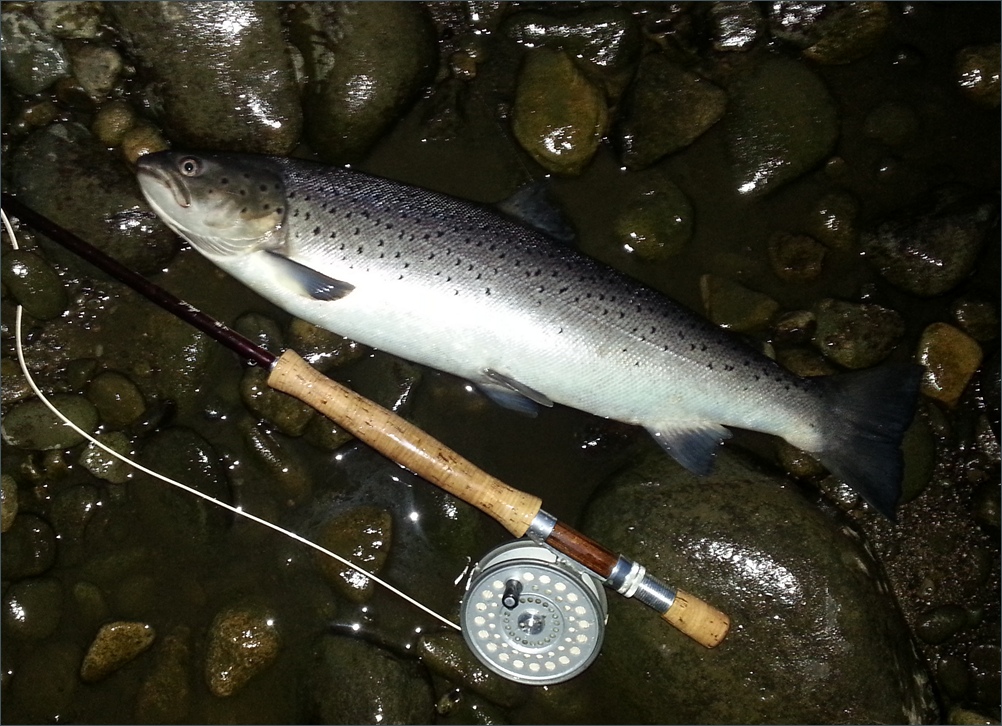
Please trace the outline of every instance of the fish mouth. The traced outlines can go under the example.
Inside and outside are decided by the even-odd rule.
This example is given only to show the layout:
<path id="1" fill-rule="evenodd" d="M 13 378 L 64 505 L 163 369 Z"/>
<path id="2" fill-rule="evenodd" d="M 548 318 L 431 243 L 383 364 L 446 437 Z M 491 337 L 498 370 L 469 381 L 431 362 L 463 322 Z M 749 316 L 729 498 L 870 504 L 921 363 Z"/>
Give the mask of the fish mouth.
<path id="1" fill-rule="evenodd" d="M 137 172 L 141 185 L 145 182 L 151 182 L 166 189 L 171 195 L 178 206 L 184 208 L 191 207 L 191 196 L 186 186 L 173 173 L 146 157 L 142 157 L 137 162 Z"/>

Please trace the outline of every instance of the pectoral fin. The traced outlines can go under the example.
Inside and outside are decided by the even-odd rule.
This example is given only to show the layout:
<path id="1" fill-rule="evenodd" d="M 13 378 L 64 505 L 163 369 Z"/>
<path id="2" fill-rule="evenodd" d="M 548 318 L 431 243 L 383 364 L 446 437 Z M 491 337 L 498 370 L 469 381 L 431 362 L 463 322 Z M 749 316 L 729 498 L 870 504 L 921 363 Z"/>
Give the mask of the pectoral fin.
<path id="1" fill-rule="evenodd" d="M 647 428 L 655 440 L 668 454 L 689 471 L 699 475 L 708 475 L 712 470 L 716 453 L 721 443 L 732 436 L 731 432 L 720 424 L 706 423 L 684 424 L 662 427 L 658 429 Z"/>
<path id="2" fill-rule="evenodd" d="M 511 378 L 491 369 L 486 369 L 483 374 L 483 378 L 477 382 L 478 388 L 496 403 L 506 408 L 534 417 L 538 411 L 538 406 L 552 407 L 553 403 L 547 396 Z"/>
<path id="3" fill-rule="evenodd" d="M 308 297 L 320 301 L 333 301 L 343 298 L 353 290 L 354 286 L 349 283 L 335 279 L 280 254 L 272 251 L 264 251 L 275 268 L 276 279 L 296 294 Z"/>

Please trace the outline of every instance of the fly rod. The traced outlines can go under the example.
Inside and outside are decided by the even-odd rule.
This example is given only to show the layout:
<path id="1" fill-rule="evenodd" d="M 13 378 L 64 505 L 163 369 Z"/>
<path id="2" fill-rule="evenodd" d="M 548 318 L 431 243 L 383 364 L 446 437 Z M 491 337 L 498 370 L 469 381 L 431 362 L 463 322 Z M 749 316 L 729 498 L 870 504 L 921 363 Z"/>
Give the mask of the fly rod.
<path id="1" fill-rule="evenodd" d="M 1 206 L 30 226 L 238 354 L 242 358 L 269 371 L 268 386 L 303 401 L 388 458 L 493 518 L 516 538 L 527 537 L 558 552 L 587 569 L 611 589 L 627 597 L 633 597 L 657 611 L 664 620 L 700 644 L 712 648 L 722 641 L 731 625 L 728 616 L 697 597 L 666 585 L 635 561 L 611 551 L 542 510 L 541 498 L 516 489 L 483 471 L 422 430 L 388 410 L 319 373 L 291 349 L 277 356 L 133 271 L 4 192 Z"/>

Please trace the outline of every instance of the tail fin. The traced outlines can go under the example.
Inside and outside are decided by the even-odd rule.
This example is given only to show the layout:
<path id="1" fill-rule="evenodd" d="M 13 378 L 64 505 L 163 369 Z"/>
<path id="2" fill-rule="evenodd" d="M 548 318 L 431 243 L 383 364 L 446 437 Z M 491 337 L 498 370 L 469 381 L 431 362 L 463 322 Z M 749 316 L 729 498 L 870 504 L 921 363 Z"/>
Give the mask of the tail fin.
<path id="1" fill-rule="evenodd" d="M 921 366 L 889 366 L 817 379 L 824 391 L 825 404 L 830 410 L 825 433 L 825 448 L 816 454 L 820 460 L 831 472 L 851 486 L 872 506 L 893 521 L 901 490 L 903 459 L 900 447 L 903 436 L 913 418 L 922 370 Z"/>

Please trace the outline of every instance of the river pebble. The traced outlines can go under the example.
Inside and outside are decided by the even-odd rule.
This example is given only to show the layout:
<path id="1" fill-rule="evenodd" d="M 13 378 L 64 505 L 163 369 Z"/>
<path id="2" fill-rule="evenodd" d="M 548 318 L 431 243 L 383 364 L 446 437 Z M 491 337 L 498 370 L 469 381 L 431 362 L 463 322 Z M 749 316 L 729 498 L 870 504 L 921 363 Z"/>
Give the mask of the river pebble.
<path id="1" fill-rule="evenodd" d="M 70 65 L 64 46 L 58 39 L 44 30 L 31 18 L 22 12 L 15 10 L 5 11 L 0 16 L 0 32 L 3 40 L 2 67 L 5 82 L 22 94 L 31 95 L 39 93 L 53 85 L 56 81 L 69 73 Z"/>
<path id="2" fill-rule="evenodd" d="M 79 463 L 94 476 L 114 484 L 123 484 L 128 481 L 133 470 L 130 465 L 91 442 L 84 449 L 80 456 Z M 111 432 L 95 436 L 101 443 L 124 456 L 130 456 L 132 452 L 132 443 L 126 435 L 120 432 Z"/>
<path id="3" fill-rule="evenodd" d="M 4 253 L 0 278 L 28 314 L 42 320 L 55 319 L 67 309 L 68 297 L 61 279 L 52 267 L 39 255 L 33 252 L 24 250 L 17 250 Z"/>
<path id="4" fill-rule="evenodd" d="M 701 277 L 700 282 L 701 297 L 706 315 L 714 324 L 740 332 L 749 332 L 766 326 L 779 309 L 779 304 L 766 294 L 751 289 L 733 280 L 717 275 L 706 274 Z"/>
<path id="5" fill-rule="evenodd" d="M 774 274 L 785 282 L 808 282 L 816 279 L 821 273 L 826 251 L 825 247 L 809 236 L 778 232 L 769 237 L 768 244 L 769 258 Z"/>
<path id="6" fill-rule="evenodd" d="M 386 563 L 393 541 L 393 519 L 388 511 L 374 507 L 362 506 L 350 510 L 324 523 L 315 534 L 315 541 L 329 550 L 341 555 L 374 575 L 379 575 Z M 364 575 L 317 551 L 313 556 L 316 565 L 338 593 L 353 602 L 364 603 L 370 599 L 375 589 L 375 583 Z"/>
<path id="7" fill-rule="evenodd" d="M 75 644 L 62 640 L 41 642 L 26 654 L 15 673 L 10 688 L 10 699 L 5 698 L 5 720 L 39 723 L 70 722 L 75 720 L 73 702 L 79 690 L 78 672 L 82 656 L 80 648 Z"/>
<path id="8" fill-rule="evenodd" d="M 291 9 L 289 34 L 305 59 L 305 72 L 308 79 L 303 101 L 306 137 L 312 149 L 329 163 L 346 163 L 361 159 L 377 140 L 393 125 L 402 112 L 433 77 L 437 61 L 434 29 L 424 8 L 416 3 L 297 3 Z"/>
<path id="9" fill-rule="evenodd" d="M 637 74 L 625 100 L 623 115 L 616 131 L 623 163 L 628 169 L 635 170 L 646 168 L 665 156 L 688 146 L 722 118 L 727 102 L 727 96 L 723 90 L 704 78 L 674 63 L 661 53 L 650 53 L 642 59 L 637 70 Z"/>
<path id="10" fill-rule="evenodd" d="M 927 611 L 921 615 L 915 628 L 916 635 L 924 641 L 931 644 L 937 644 L 942 643 L 973 623 L 972 614 L 962 606 L 954 604 L 950 604 L 937 607 Z"/>
<path id="11" fill-rule="evenodd" d="M 920 339 L 916 359 L 925 369 L 922 381 L 922 393 L 951 406 L 957 403 L 974 374 L 981 365 L 983 354 L 981 347 L 975 340 L 956 328 L 946 323 L 933 323 L 924 330 Z"/>
<path id="12" fill-rule="evenodd" d="M 718 51 L 747 51 L 763 36 L 765 28 L 765 20 L 758 6 L 754 3 L 741 0 L 731 2 L 716 2 L 711 4 L 709 9 L 710 33 L 714 49 Z"/>
<path id="13" fill-rule="evenodd" d="M 451 631 L 424 635 L 419 640 L 417 650 L 422 660 L 431 671 L 482 696 L 492 702 L 507 707 L 514 706 L 525 700 L 528 691 L 525 687 L 501 677 L 489 670 L 473 656 L 460 633 Z"/>
<path id="14" fill-rule="evenodd" d="M 181 722 L 187 714 L 190 706 L 192 685 L 190 674 L 192 664 L 190 628 L 178 625 L 165 637 L 160 640 L 154 652 L 154 661 L 150 672 L 143 682 L 136 697 L 135 716 L 138 723 L 160 724 Z"/>
<path id="15" fill-rule="evenodd" d="M 125 135 L 136 122 L 136 113 L 132 106 L 123 100 L 116 100 L 103 104 L 96 114 L 90 128 L 92 134 L 104 145 L 108 147 L 116 147 L 120 145 Z"/>
<path id="16" fill-rule="evenodd" d="M 646 261 L 662 261 L 682 252 L 691 238 L 695 221 L 692 203 L 680 188 L 667 179 L 661 179 L 634 192 L 617 217 L 615 223 L 616 241 L 627 251 Z"/>
<path id="17" fill-rule="evenodd" d="M 3 546 L 0 550 L 1 569 L 5 580 L 15 580 L 45 573 L 55 563 L 57 547 L 55 534 L 48 522 L 34 514 L 22 513 L 17 516 L 10 528 L 4 533 Z"/>
<path id="18" fill-rule="evenodd" d="M 35 18 L 46 31 L 60 38 L 85 39 L 96 39 L 102 30 L 103 15 L 103 2 L 71 1 L 56 1 L 33 4 L 32 10 Z"/>
<path id="19" fill-rule="evenodd" d="M 41 640 L 50 636 L 58 626 L 63 612 L 63 591 L 60 582 L 52 577 L 17 581 L 7 588 L 3 598 L 3 615 L 2 620 L 5 634 L 17 639 Z"/>
<path id="20" fill-rule="evenodd" d="M 291 436 L 300 436 L 316 413 L 314 409 L 295 398 L 271 388 L 267 383 L 269 371 L 256 367 L 247 367 L 244 372 L 240 385 L 240 394 L 245 406 L 256 416 L 269 422 L 284 434 Z"/>
<path id="21" fill-rule="evenodd" d="M 874 304 L 859 304 L 828 298 L 819 302 L 815 307 L 817 326 L 813 339 L 814 344 L 826 357 L 847 368 L 858 369 L 874 366 L 888 357 L 904 334 L 904 323 L 900 314 L 893 310 Z"/>
<path id="22" fill-rule="evenodd" d="M 16 480 L 10 474 L 3 474 L 0 478 L 0 532 L 6 533 L 10 529 L 16 518 L 19 510 L 18 493 L 18 488 Z"/>
<path id="23" fill-rule="evenodd" d="M 130 425 L 139 419 L 146 411 L 146 403 L 142 392 L 125 374 L 114 370 L 104 370 L 89 382 L 86 389 L 86 396 L 96 407 L 102 422 L 113 428 L 122 428 Z"/>
<path id="24" fill-rule="evenodd" d="M 864 134 L 891 146 L 900 146 L 912 142 L 919 129 L 919 122 L 917 116 L 910 106 L 896 101 L 884 101 L 869 113 L 864 122 Z"/>
<path id="25" fill-rule="evenodd" d="M 357 639 L 325 635 L 317 643 L 311 665 L 309 682 L 310 718 L 317 723 L 343 723 L 366 724 L 393 723 L 430 723 L 434 721 L 434 696 L 430 685 L 414 663 L 403 662 L 381 648 Z"/>
<path id="26" fill-rule="evenodd" d="M 839 132 L 839 124 L 834 101 L 821 79 L 806 67 L 790 60 L 775 58 L 763 63 L 750 75 L 734 85 L 730 94 L 730 111 L 727 130 L 730 152 L 733 159 L 737 188 L 740 193 L 758 195 L 798 177 L 817 166 L 831 153 Z"/>
<path id="27" fill-rule="evenodd" d="M 323 373 L 328 373 L 335 368 L 361 358 L 368 352 L 367 348 L 349 339 L 298 318 L 293 318 L 288 327 L 287 335 L 290 347 L 312 366 Z"/>
<path id="28" fill-rule="evenodd" d="M 859 237 L 856 221 L 859 211 L 859 202 L 850 193 L 843 191 L 833 191 L 823 196 L 809 212 L 805 220 L 805 231 L 830 249 L 844 251 L 856 249 Z"/>
<path id="29" fill-rule="evenodd" d="M 955 318 L 960 327 L 969 335 L 980 342 L 985 342 L 993 340 L 998 337 L 1000 324 L 999 313 L 996 305 L 986 300 L 963 296 L 954 301 L 952 309 Z"/>
<path id="30" fill-rule="evenodd" d="M 958 51 L 955 62 L 955 73 L 958 86 L 963 94 L 976 103 L 987 108 L 998 108 L 1000 104 L 1000 68 L 1002 63 L 999 43 L 967 47 Z"/>
<path id="31" fill-rule="evenodd" d="M 143 90 L 147 104 L 159 113 L 168 137 L 183 146 L 212 149 L 276 154 L 287 153 L 298 143 L 302 128 L 302 116 L 292 62 L 284 41 L 279 5 L 268 3 L 233 3 L 194 2 L 177 4 L 139 5 L 124 3 L 107 6 L 121 31 L 131 56 L 138 60 L 147 84 Z"/>
<path id="32" fill-rule="evenodd" d="M 291 505 L 302 503 L 312 492 L 313 483 L 309 473 L 297 457 L 292 455 L 277 436 L 262 426 L 247 422 L 240 425 L 248 449 L 252 454 L 255 467 L 262 472 L 280 500 Z"/>
<path id="33" fill-rule="evenodd" d="M 258 604 L 245 604 L 227 608 L 217 613 L 209 630 L 207 651 L 205 663 L 205 680 L 212 694 L 219 697 L 231 696 L 244 688 L 251 679 L 269 667 L 277 657 L 282 644 L 274 613 L 268 607 Z"/>
<path id="34" fill-rule="evenodd" d="M 75 78 L 85 92 L 93 99 L 99 102 L 107 96 L 115 86 L 124 68 L 124 63 L 120 54 L 113 48 L 96 44 L 88 44 L 77 47 L 70 55 L 70 60 Z"/>
<path id="35" fill-rule="evenodd" d="M 5 442 L 15 447 L 33 450 L 53 450 L 69 448 L 85 441 L 83 436 L 64 424 L 39 399 L 33 399 L 16 404 L 7 414 L 0 428 Z M 91 433 L 97 428 L 99 416 L 96 408 L 84 397 L 78 394 L 55 394 L 48 397 L 51 403 L 82 430 Z"/>
<path id="36" fill-rule="evenodd" d="M 95 683 L 104 679 L 140 655 L 152 646 L 156 636 L 154 628 L 148 624 L 140 622 L 117 621 L 106 625 L 100 629 L 86 652 L 80 670 L 80 678 L 87 683 Z"/>

